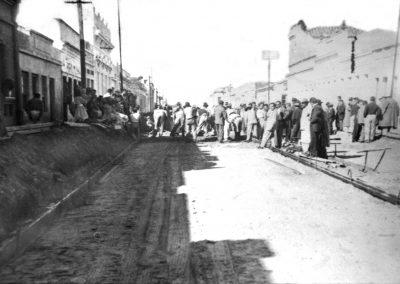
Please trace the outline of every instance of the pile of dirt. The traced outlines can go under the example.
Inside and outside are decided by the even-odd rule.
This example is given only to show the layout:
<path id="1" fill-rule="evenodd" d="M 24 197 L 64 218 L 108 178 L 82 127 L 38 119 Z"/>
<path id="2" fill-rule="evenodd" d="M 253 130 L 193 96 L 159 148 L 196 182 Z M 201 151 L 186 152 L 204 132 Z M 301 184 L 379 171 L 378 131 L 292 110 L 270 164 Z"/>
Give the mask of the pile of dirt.
<path id="1" fill-rule="evenodd" d="M 133 141 L 126 132 L 106 129 L 100 129 L 93 126 L 81 128 L 73 128 L 65 126 L 63 127 L 55 128 L 50 131 L 28 136 L 16 135 L 11 139 L 0 143 L 0 241 L 7 237 L 22 223 L 27 223 L 44 211 L 46 207 L 62 198 L 103 165 L 115 157 Z"/>

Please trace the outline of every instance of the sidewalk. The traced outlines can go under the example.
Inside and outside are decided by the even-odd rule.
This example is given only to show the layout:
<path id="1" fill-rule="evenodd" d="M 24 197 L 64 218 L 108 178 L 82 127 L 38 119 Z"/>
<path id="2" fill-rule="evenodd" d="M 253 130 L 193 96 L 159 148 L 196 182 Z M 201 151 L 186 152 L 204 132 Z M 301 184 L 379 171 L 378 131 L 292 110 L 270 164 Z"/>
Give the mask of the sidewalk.
<path id="1" fill-rule="evenodd" d="M 390 137 L 388 138 L 399 139 L 400 141 L 400 130 L 399 128 L 397 129 L 389 131 L 391 132 L 385 133 L 384 132 L 383 136 Z"/>
<path id="2" fill-rule="evenodd" d="M 399 196 L 400 190 L 399 184 L 400 182 L 400 172 L 399 168 L 400 154 L 400 133 L 392 132 L 386 138 L 385 136 L 371 143 L 351 143 L 351 133 L 340 132 L 336 135 L 331 136 L 331 138 L 340 138 L 340 141 L 333 140 L 334 143 L 338 142 L 337 149 L 337 160 L 344 163 L 346 167 L 339 167 L 331 169 L 341 174 L 366 183 L 369 185 L 379 188 L 391 195 Z M 365 152 L 359 151 L 384 149 L 389 147 L 378 166 L 379 161 L 382 157 L 383 151 L 369 152 L 365 165 Z M 327 149 L 330 160 L 334 155 L 334 145 L 332 145 Z M 396 137 L 397 134 L 398 139 L 391 139 Z"/>

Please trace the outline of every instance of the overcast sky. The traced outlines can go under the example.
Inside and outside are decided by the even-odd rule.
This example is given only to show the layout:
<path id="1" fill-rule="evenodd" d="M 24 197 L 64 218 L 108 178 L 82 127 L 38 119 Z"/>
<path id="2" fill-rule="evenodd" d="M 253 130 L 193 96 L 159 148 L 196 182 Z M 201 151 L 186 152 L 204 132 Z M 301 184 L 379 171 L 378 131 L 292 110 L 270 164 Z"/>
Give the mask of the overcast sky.
<path id="1" fill-rule="evenodd" d="M 288 34 L 290 26 L 303 19 L 308 27 L 327 25 L 338 25 L 345 19 L 347 24 L 366 30 L 378 28 L 396 30 L 399 10 L 399 0 L 281 0 L 277 1 L 263 0 L 121 0 L 123 67 L 134 76 L 148 76 L 151 72 L 156 85 L 170 103 L 181 101 L 202 102 L 215 88 L 231 84 L 236 87 L 245 82 L 263 80 L 267 79 L 267 63 L 261 60 L 261 50 L 266 49 L 279 50 L 281 57 L 272 64 L 272 81 L 283 80 L 288 71 Z M 56 17 L 66 17 L 72 26 L 77 28 L 76 7 L 61 0 L 22 0 L 18 19 L 19 24 L 40 31 L 45 30 L 49 19 Z M 113 42 L 116 47 L 113 52 L 114 62 L 118 60 L 117 0 L 93 0 L 96 10 L 100 12 L 109 24 Z"/>

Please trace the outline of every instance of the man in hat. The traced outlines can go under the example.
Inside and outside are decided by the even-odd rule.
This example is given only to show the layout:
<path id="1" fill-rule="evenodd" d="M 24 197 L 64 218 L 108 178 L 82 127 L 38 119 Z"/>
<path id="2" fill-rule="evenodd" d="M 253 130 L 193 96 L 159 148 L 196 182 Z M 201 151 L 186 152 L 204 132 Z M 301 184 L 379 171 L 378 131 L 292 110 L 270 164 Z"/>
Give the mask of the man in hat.
<path id="1" fill-rule="evenodd" d="M 275 103 L 270 103 L 270 106 L 267 114 L 267 118 L 264 129 L 264 133 L 263 134 L 262 139 L 258 148 L 260 149 L 265 148 L 268 142 L 270 141 L 274 134 L 276 128 L 277 122 L 277 111 L 275 108 Z"/>
<path id="2" fill-rule="evenodd" d="M 342 100 L 340 96 L 338 102 L 336 109 L 336 126 L 338 130 L 339 131 L 343 131 L 343 124 L 345 116 L 346 108 L 346 107 L 343 100 Z"/>
<path id="3" fill-rule="evenodd" d="M 158 137 L 160 137 L 163 135 L 165 122 L 167 117 L 167 113 L 166 110 L 164 110 L 161 104 L 158 104 L 153 114 L 154 117 L 155 129 L 157 133 Z"/>
<path id="4" fill-rule="evenodd" d="M 331 136 L 333 133 L 333 124 L 336 118 L 335 111 L 332 104 L 328 102 L 326 103 L 327 109 L 327 113 L 328 127 L 328 131 Z"/>
<path id="5" fill-rule="evenodd" d="M 242 119 L 240 115 L 239 116 L 239 111 L 235 109 L 233 109 L 231 104 L 229 104 L 226 109 L 227 117 L 227 122 L 225 125 L 224 133 L 225 139 L 226 140 L 230 139 L 229 134 L 233 129 L 235 135 L 233 139 L 233 140 L 238 141 L 240 138 L 240 133 L 242 125 Z M 229 124 L 227 128 L 226 125 Z"/>
<path id="6" fill-rule="evenodd" d="M 286 107 L 284 113 L 285 127 L 286 125 L 285 132 L 285 142 L 289 142 L 291 139 L 292 120 L 293 111 L 294 109 L 294 104 L 293 107 L 291 103 L 286 103 Z"/>
<path id="7" fill-rule="evenodd" d="M 191 136 L 195 141 L 196 137 L 197 119 L 197 108 L 191 106 L 189 102 L 186 102 L 184 108 L 183 108 L 185 116 L 185 132 L 187 137 Z"/>
<path id="8" fill-rule="evenodd" d="M 170 134 L 171 137 L 175 136 L 175 134 L 181 132 L 183 137 L 184 135 L 185 119 L 185 115 L 182 107 L 180 102 L 178 102 L 173 110 L 172 119 L 173 117 L 173 124 L 174 124 Z"/>
<path id="9" fill-rule="evenodd" d="M 319 104 L 316 98 L 312 97 L 310 100 L 310 104 L 312 108 L 310 119 L 310 131 L 311 137 L 309 149 L 311 156 L 323 158 L 327 158 L 326 148 L 323 144 L 324 134 L 324 130 L 325 124 L 323 110 Z"/>
<path id="10" fill-rule="evenodd" d="M 365 134 L 366 142 L 370 143 L 368 142 L 374 141 L 375 137 L 375 133 L 376 127 L 377 117 L 381 115 L 381 111 L 380 107 L 376 104 L 376 99 L 373 95 L 370 99 L 370 101 L 367 105 L 364 110 L 364 116 Z"/>
<path id="11" fill-rule="evenodd" d="M 300 134 L 301 140 L 300 140 L 302 148 L 304 152 L 308 152 L 310 143 L 311 141 L 310 124 L 310 120 L 312 108 L 307 99 L 303 99 L 301 102 L 302 113 L 300 121 Z"/>
<path id="12" fill-rule="evenodd" d="M 229 119 L 229 115 L 233 112 L 231 103 L 225 102 L 226 120 L 224 126 L 224 142 L 228 142 L 230 139 L 231 124 L 231 122 Z"/>
<path id="13" fill-rule="evenodd" d="M 199 118 L 198 125 L 196 131 L 196 135 L 199 134 L 200 131 L 204 131 L 205 134 L 207 134 L 208 130 L 208 122 L 210 115 L 209 111 L 208 110 L 208 105 L 205 101 L 202 108 L 198 109 L 198 114 Z"/>
<path id="14" fill-rule="evenodd" d="M 43 102 L 39 93 L 35 93 L 33 98 L 28 101 L 25 109 L 28 115 L 30 120 L 34 123 L 40 121 L 42 115 L 44 110 L 44 106 Z"/>
<path id="15" fill-rule="evenodd" d="M 353 97 L 352 103 L 350 109 L 350 132 L 352 133 L 353 137 L 353 142 L 355 142 L 354 139 L 354 130 L 356 127 L 357 122 L 356 119 L 358 113 L 359 107 L 359 100 L 356 96 L 354 99 Z"/>
<path id="16" fill-rule="evenodd" d="M 293 114 L 292 112 L 291 122 L 292 128 L 290 138 L 291 136 L 291 141 L 294 142 L 299 141 L 300 137 L 300 124 L 302 113 L 302 109 L 299 101 L 297 101 L 294 103 Z"/>
<path id="17" fill-rule="evenodd" d="M 261 101 L 258 105 L 258 106 L 256 114 L 258 122 L 257 127 L 257 138 L 260 139 L 262 138 L 264 127 L 265 122 L 266 118 L 266 112 L 264 109 L 264 103 L 262 102 Z"/>
<path id="18" fill-rule="evenodd" d="M 282 145 L 282 140 L 283 132 L 286 126 L 285 124 L 284 115 L 285 109 L 280 101 L 278 101 L 274 104 L 276 104 L 276 108 L 277 118 L 276 126 L 274 136 L 275 147 L 279 149 Z"/>
<path id="19" fill-rule="evenodd" d="M 221 143 L 223 143 L 224 133 L 224 124 L 229 122 L 226 121 L 227 119 L 226 111 L 223 105 L 224 105 L 224 102 L 221 100 L 219 100 L 218 104 L 215 108 L 214 110 L 215 120 L 215 128 L 217 135 L 217 140 Z"/>
<path id="20" fill-rule="evenodd" d="M 255 131 L 257 130 L 257 126 L 258 122 L 256 114 L 256 104 L 254 101 L 252 104 L 251 102 L 251 107 L 247 110 L 246 114 L 247 124 L 246 122 L 247 128 L 247 133 L 246 142 L 250 142 L 252 140 L 252 136 Z"/>

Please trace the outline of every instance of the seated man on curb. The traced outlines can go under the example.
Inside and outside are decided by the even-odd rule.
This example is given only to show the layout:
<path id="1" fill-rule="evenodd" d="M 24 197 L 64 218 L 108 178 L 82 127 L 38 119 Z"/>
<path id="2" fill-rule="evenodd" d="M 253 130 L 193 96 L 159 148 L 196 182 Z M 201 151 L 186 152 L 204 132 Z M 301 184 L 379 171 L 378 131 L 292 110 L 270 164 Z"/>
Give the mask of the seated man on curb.
<path id="1" fill-rule="evenodd" d="M 33 123 L 38 123 L 36 122 L 40 121 L 41 117 L 42 116 L 44 107 L 43 102 L 41 99 L 41 95 L 39 93 L 35 93 L 33 98 L 28 101 L 25 109 L 28 114 L 29 118 Z"/>

